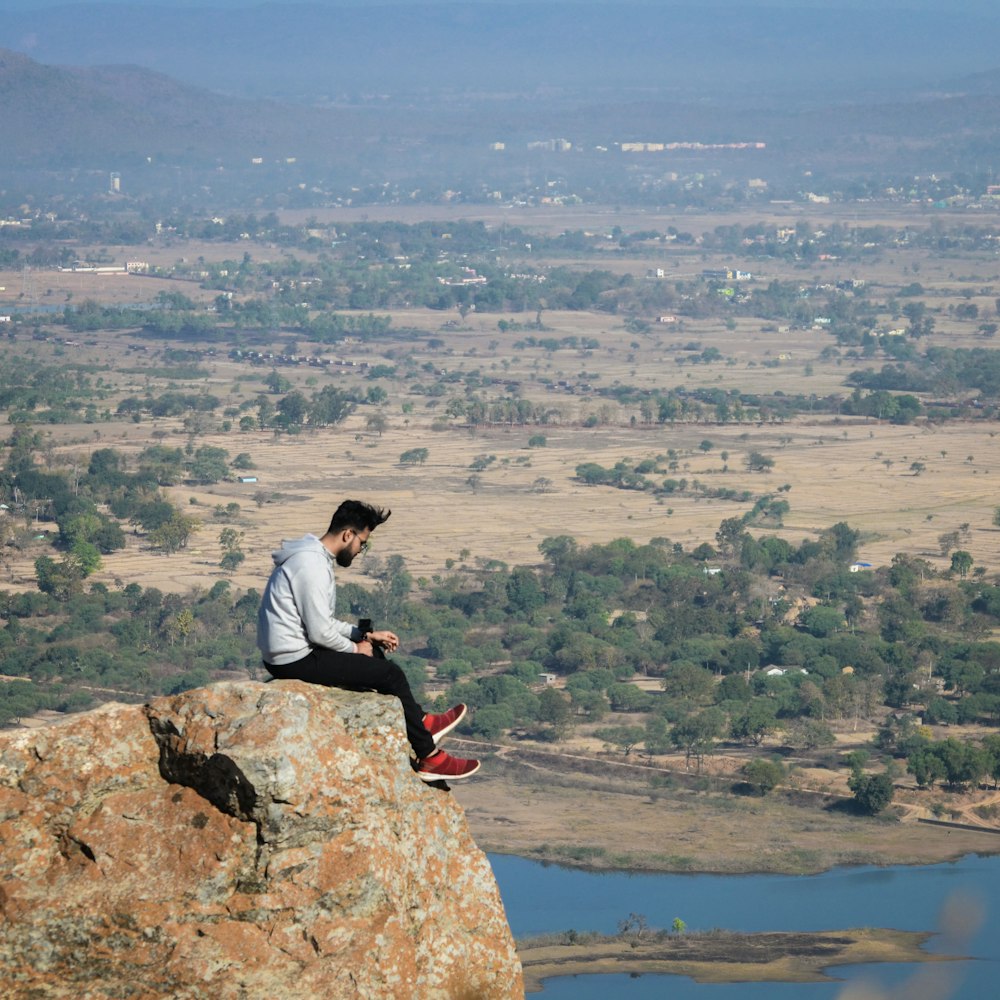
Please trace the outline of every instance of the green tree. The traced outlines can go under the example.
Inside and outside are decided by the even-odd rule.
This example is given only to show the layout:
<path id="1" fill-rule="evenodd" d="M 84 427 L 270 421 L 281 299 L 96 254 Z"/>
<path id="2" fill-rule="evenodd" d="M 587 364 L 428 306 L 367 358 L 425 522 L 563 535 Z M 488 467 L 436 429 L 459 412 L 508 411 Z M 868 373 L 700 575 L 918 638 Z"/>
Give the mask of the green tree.
<path id="1" fill-rule="evenodd" d="M 944 763 L 935 751 L 929 747 L 923 747 L 911 754 L 907 761 L 907 771 L 913 774 L 915 779 L 920 787 L 933 786 L 936 782 L 945 779 L 946 771 Z"/>
<path id="2" fill-rule="evenodd" d="M 195 627 L 195 619 L 191 608 L 183 608 L 168 622 L 167 629 L 173 643 L 180 639 L 182 645 L 186 647 L 188 639 Z"/>
<path id="3" fill-rule="evenodd" d="M 508 578 L 506 584 L 506 593 L 509 606 L 515 614 L 528 614 L 544 605 L 545 601 L 544 592 L 536 574 L 530 569 L 526 567 L 516 567 Z"/>
<path id="4" fill-rule="evenodd" d="M 785 775 L 784 767 L 779 761 L 756 758 L 744 765 L 743 774 L 747 782 L 758 795 L 764 796 L 774 789 L 783 779 Z"/>
<path id="5" fill-rule="evenodd" d="M 347 393 L 332 386 L 326 386 L 311 398 L 309 409 L 309 422 L 315 426 L 331 426 L 342 422 L 353 412 L 355 405 L 351 396 Z"/>
<path id="6" fill-rule="evenodd" d="M 151 532 L 160 527 L 177 514 L 176 508 L 167 500 L 159 498 L 145 501 L 137 505 L 133 510 L 129 519 L 132 524 L 137 525 L 147 532 Z"/>
<path id="7" fill-rule="evenodd" d="M 276 394 L 286 393 L 291 389 L 292 385 L 290 381 L 273 369 L 263 380 L 264 385 L 268 388 L 271 393 Z"/>
<path id="8" fill-rule="evenodd" d="M 725 723 L 725 714 L 717 708 L 709 708 L 685 718 L 673 726 L 670 737 L 674 747 L 684 750 L 686 762 L 689 766 L 691 758 L 695 758 L 699 771 L 704 756 L 714 748 L 715 743 L 722 734 Z"/>
<path id="9" fill-rule="evenodd" d="M 96 545 L 90 542 L 82 540 L 77 540 L 72 544 L 67 558 L 78 568 L 81 577 L 86 578 L 101 568 L 102 562 L 100 551 Z"/>
<path id="10" fill-rule="evenodd" d="M 771 470 L 775 464 L 774 459 L 757 451 L 752 451 L 747 456 L 746 461 L 748 470 L 754 472 L 763 472 Z"/>
<path id="11" fill-rule="evenodd" d="M 147 535 L 151 547 L 166 554 L 171 554 L 186 547 L 191 535 L 200 528 L 200 523 L 197 519 L 182 514 L 178 512 L 174 512 L 173 516 Z"/>
<path id="12" fill-rule="evenodd" d="M 139 456 L 138 463 L 140 471 L 152 474 L 159 485 L 172 485 L 178 483 L 183 475 L 183 451 L 179 448 L 169 448 L 158 444 L 145 449 Z"/>
<path id="13" fill-rule="evenodd" d="M 298 391 L 293 391 L 284 396 L 277 404 L 277 415 L 274 422 L 281 427 L 289 430 L 301 428 L 306 421 L 309 410 L 309 404 L 304 394 Z"/>
<path id="14" fill-rule="evenodd" d="M 209 484 L 218 482 L 226 478 L 229 474 L 229 468 L 227 463 L 228 451 L 223 448 L 211 446 L 202 446 L 194 453 L 193 460 L 189 468 L 189 476 L 195 483 Z"/>
<path id="15" fill-rule="evenodd" d="M 824 638 L 844 629 L 846 623 L 844 613 L 839 609 L 825 605 L 817 605 L 805 610 L 800 616 L 799 620 L 802 626 L 811 634 L 820 638 Z"/>
<path id="16" fill-rule="evenodd" d="M 551 687 L 547 687 L 538 695 L 538 720 L 552 727 L 554 735 L 560 739 L 567 735 L 572 725 L 573 709 L 569 698 L 563 692 Z"/>
<path id="17" fill-rule="evenodd" d="M 629 756 L 635 746 L 643 740 L 645 735 L 645 729 L 641 726 L 618 725 L 596 729 L 594 734 L 597 738 L 619 749 L 625 756 Z"/>
<path id="18" fill-rule="evenodd" d="M 744 518 L 734 517 L 723 520 L 720 524 L 715 536 L 720 553 L 727 557 L 732 557 L 740 551 L 745 539 L 749 537 L 746 531 Z"/>
<path id="19" fill-rule="evenodd" d="M 760 744 L 766 736 L 777 728 L 776 714 L 777 710 L 774 702 L 761 698 L 755 698 L 739 708 L 732 718 L 730 726 L 730 734 L 733 738 L 756 745 Z"/>
<path id="20" fill-rule="evenodd" d="M 388 420 L 384 413 L 377 412 L 368 416 L 366 420 L 366 430 L 376 433 L 380 438 L 388 426 Z"/>
<path id="21" fill-rule="evenodd" d="M 477 709 L 472 719 L 471 726 L 473 734 L 482 738 L 493 740 L 498 738 L 505 730 L 510 728 L 514 722 L 513 712 L 509 706 L 500 704 L 489 704 Z"/>
<path id="22" fill-rule="evenodd" d="M 231 550 L 223 553 L 219 563 L 220 567 L 224 572 L 231 573 L 235 572 L 245 559 L 245 553 L 240 550 Z"/>
<path id="23" fill-rule="evenodd" d="M 612 707 L 615 711 L 624 712 L 640 712 L 648 710 L 650 706 L 651 696 L 634 684 L 623 682 L 610 685 L 607 692 Z"/>
<path id="24" fill-rule="evenodd" d="M 42 556 L 35 560 L 34 565 L 38 590 L 62 601 L 67 600 L 71 595 L 80 591 L 83 575 L 79 567 L 67 559 L 57 563 L 51 557 Z"/>
<path id="25" fill-rule="evenodd" d="M 713 692 L 715 685 L 714 677 L 710 671 L 689 661 L 680 661 L 667 667 L 661 682 L 664 691 L 668 697 L 677 698 L 698 702 L 707 700 Z"/>
<path id="26" fill-rule="evenodd" d="M 245 555 L 240 545 L 245 534 L 233 528 L 224 528 L 219 536 L 219 542 L 223 552 L 219 565 L 226 572 L 233 573 L 245 559 Z"/>
<path id="27" fill-rule="evenodd" d="M 951 560 L 950 571 L 957 574 L 964 579 L 972 567 L 974 561 L 972 556 L 967 550 L 958 550 L 952 553 Z"/>
<path id="28" fill-rule="evenodd" d="M 895 789 L 891 775 L 886 772 L 875 775 L 866 774 L 857 767 L 848 781 L 848 786 L 853 793 L 856 806 L 862 812 L 868 815 L 876 815 L 884 810 L 892 801 Z"/>

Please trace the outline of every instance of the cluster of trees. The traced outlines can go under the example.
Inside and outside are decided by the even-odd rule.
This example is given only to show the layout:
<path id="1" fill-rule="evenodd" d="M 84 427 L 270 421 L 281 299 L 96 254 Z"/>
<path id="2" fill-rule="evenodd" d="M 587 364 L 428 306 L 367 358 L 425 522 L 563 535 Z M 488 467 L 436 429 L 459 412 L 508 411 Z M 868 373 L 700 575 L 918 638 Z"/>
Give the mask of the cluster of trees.
<path id="1" fill-rule="evenodd" d="M 359 400 L 358 394 L 328 385 L 308 395 L 292 388 L 291 383 L 274 369 L 263 381 L 269 392 L 244 401 L 237 407 L 228 409 L 221 429 L 229 430 L 237 418 L 240 431 L 272 428 L 295 432 L 304 426 L 325 427 L 340 423 L 354 410 Z M 145 415 L 156 417 L 185 415 L 185 423 L 189 430 L 196 432 L 201 429 L 198 415 L 215 413 L 222 402 L 210 393 L 188 393 L 172 390 L 157 396 L 148 393 L 145 397 L 128 396 L 117 406 L 117 414 L 139 420 Z M 194 477 L 204 481 L 217 481 L 225 476 L 224 472 L 213 479 L 205 479 L 199 475 Z M 276 403 L 269 396 L 273 394 L 282 396 Z"/>
<path id="2" fill-rule="evenodd" d="M 111 386 L 105 384 L 104 377 L 83 366 L 70 363 L 54 365 L 8 352 L 0 369 L 0 409 L 7 411 L 9 422 L 13 424 L 34 423 L 57 423 L 97 419 L 98 406 L 108 398 Z"/>
<path id="3" fill-rule="evenodd" d="M 175 448 L 154 444 L 140 453 L 130 471 L 125 455 L 113 448 L 98 448 L 86 460 L 74 461 L 66 471 L 42 472 L 35 457 L 45 444 L 39 433 L 24 426 L 16 426 L 8 442 L 7 460 L 0 474 L 0 492 L 9 506 L 8 525 L 20 514 L 28 525 L 43 515 L 57 522 L 58 534 L 52 541 L 59 560 L 46 553 L 34 562 L 40 590 L 62 599 L 81 592 L 87 579 L 101 566 L 102 557 L 125 547 L 125 527 L 143 531 L 147 545 L 168 554 L 184 548 L 201 522 L 176 508 L 159 489 L 183 480 L 204 483 L 216 482 L 230 474 L 227 450 L 211 446 Z M 247 465 L 250 456 L 242 454 L 233 464 Z M 10 530 L 9 543 L 18 544 L 18 534 Z"/>
<path id="4" fill-rule="evenodd" d="M 424 257 L 445 248 L 457 256 L 479 256 L 497 252 L 498 234 L 480 222 L 370 222 L 325 226 L 311 219 L 302 224 L 284 224 L 274 212 L 258 215 L 237 210 L 220 219 L 217 212 L 198 214 L 190 208 L 172 207 L 164 219 L 162 212 L 149 212 L 143 217 L 102 207 L 104 211 L 62 212 L 53 220 L 39 216 L 28 231 L 6 230 L 0 252 L 0 263 L 10 268 L 23 261 L 32 264 L 73 263 L 73 252 L 65 243 L 76 240 L 88 245 L 141 245 L 157 236 L 157 222 L 176 238 L 203 242 L 265 244 L 315 252 L 319 251 L 380 262 Z M 932 219 L 927 224 L 902 226 L 830 223 L 819 229 L 802 220 L 792 229 L 765 222 L 719 225 L 697 238 L 672 226 L 628 232 L 617 226 L 603 232 L 569 230 L 553 235 L 506 226 L 501 243 L 508 248 L 531 247 L 547 257 L 573 257 L 614 248 L 623 253 L 639 255 L 671 245 L 690 247 L 698 243 L 703 250 L 751 259 L 815 260 L 823 253 L 848 261 L 870 261 L 889 251 L 926 250 L 948 253 L 993 252 L 996 233 L 988 226 Z M 234 278 L 248 261 L 245 253 L 242 260 L 227 260 L 219 264 L 197 262 L 197 270 L 227 271 Z M 942 188 L 927 192 L 942 198 L 962 189 L 942 181 Z M 855 192 L 868 200 L 882 194 L 878 184 Z M 358 205 L 364 202 L 364 192 L 356 189 L 352 193 Z M 710 188 L 697 194 L 700 201 L 712 197 Z M 19 250 L 19 242 L 30 243 L 31 249 Z M 684 198 L 683 184 L 678 184 L 676 193 Z M 379 184 L 377 198 L 384 201 L 384 192 Z"/>
<path id="5" fill-rule="evenodd" d="M 943 395 L 976 391 L 985 400 L 995 401 L 1000 395 L 1000 352 L 986 348 L 959 349 L 940 347 L 929 347 L 924 353 L 914 355 L 905 363 L 887 364 L 879 371 L 853 372 L 849 379 L 851 384 L 874 390 L 872 396 L 883 400 L 894 400 L 897 406 L 905 406 L 919 414 L 919 405 L 913 396 L 907 395 L 890 395 L 901 391 L 939 393 Z"/>
<path id="6" fill-rule="evenodd" d="M 677 468 L 679 463 L 677 454 L 672 448 L 667 454 L 644 459 L 637 463 L 630 459 L 619 460 L 614 466 L 606 467 L 594 462 L 580 463 L 575 470 L 576 479 L 589 486 L 609 486 L 624 490 L 646 491 L 666 497 L 688 494 L 745 503 L 755 500 L 750 490 L 708 486 L 697 479 L 669 477 L 658 482 L 651 476 L 660 476 Z M 756 499 L 751 509 L 740 520 L 741 524 L 780 526 L 790 507 L 788 501 L 768 494 Z M 752 471 L 763 471 L 772 467 L 774 459 L 752 450 L 746 457 L 747 468 Z M 724 463 L 729 457 L 728 452 L 721 452 Z M 788 486 L 778 489 L 787 493 Z"/>
<path id="7" fill-rule="evenodd" d="M 342 389 L 329 385 L 306 396 L 275 368 L 262 378 L 265 391 L 219 413 L 223 401 L 211 392 L 173 389 L 123 397 L 112 414 L 105 405 L 111 390 L 102 377 L 75 366 L 48 366 L 15 358 L 0 375 L 0 407 L 7 406 L 11 424 L 30 424 L 120 418 L 137 422 L 146 418 L 183 417 L 186 428 L 194 434 L 206 429 L 208 417 L 219 416 L 221 428 L 298 430 L 305 426 L 330 426 L 342 421 L 358 406 L 386 403 L 389 393 L 379 384 L 367 388 Z M 802 412 L 855 413 L 896 422 L 910 422 L 924 411 L 914 396 L 877 388 L 866 394 L 858 387 L 850 397 L 834 396 L 819 398 L 780 393 L 770 396 L 736 390 L 674 388 L 652 391 L 618 385 L 596 390 L 600 398 L 636 408 L 642 423 L 673 424 L 677 422 L 732 423 L 780 421 Z M 410 379 L 409 392 L 436 397 L 448 396 L 442 417 L 471 426 L 543 424 L 559 420 L 560 409 L 550 403 L 532 401 L 511 390 L 507 380 L 477 370 L 445 372 L 405 364 L 376 366 L 364 373 L 367 381 Z M 593 426 L 613 420 L 613 407 L 605 401 L 586 420 Z M 172 378 L 205 375 L 187 360 L 187 369 L 162 370 Z M 985 392 L 990 365 L 969 362 Z M 769 459 L 763 455 L 752 468 L 766 468 Z M 981 408 L 976 413 L 987 416 L 992 410 Z M 464 387 L 464 395 L 455 394 L 458 386 Z"/>
<path id="8" fill-rule="evenodd" d="M 253 590 L 238 595 L 222 580 L 206 592 L 183 596 L 130 584 L 116 591 L 96 583 L 86 592 L 16 594 L 0 591 L 0 617 L 6 622 L 0 630 L 0 651 L 7 674 L 24 679 L 0 684 L 0 725 L 9 724 L 43 709 L 62 711 L 82 710 L 106 699 L 132 701 L 200 686 L 238 671 L 242 676 L 254 672 L 259 658 L 253 640 L 259 595 Z"/>
<path id="9" fill-rule="evenodd" d="M 719 297 L 716 280 L 635 281 L 598 270 L 577 270 L 563 265 L 508 274 L 495 263 L 495 235 L 478 223 L 453 226 L 358 225 L 333 231 L 334 243 L 314 260 L 284 258 L 257 264 L 248 252 L 225 267 L 209 267 L 208 282 L 220 292 L 210 313 L 179 291 L 161 292 L 151 309 L 102 306 L 92 300 L 67 306 L 59 320 L 73 330 L 136 329 L 158 339 L 244 340 L 285 332 L 327 344 L 348 334 L 367 339 L 414 336 L 413 331 L 393 330 L 388 316 L 340 313 L 338 308 L 367 309 L 420 302 L 435 307 L 541 313 L 542 306 L 618 312 L 638 337 L 650 329 L 639 317 L 668 309 L 681 316 L 742 316 L 807 325 L 823 316 L 837 345 L 849 346 L 848 358 L 889 358 L 880 370 L 857 370 L 850 375 L 851 396 L 764 395 L 733 390 L 639 389 L 620 384 L 595 390 L 600 397 L 636 406 L 643 423 L 776 421 L 804 411 L 853 414 L 908 424 L 926 412 L 913 392 L 978 395 L 976 404 L 933 404 L 931 415 L 994 416 L 1000 385 L 997 352 L 984 349 L 916 348 L 934 324 L 927 305 L 911 297 L 923 291 L 917 281 L 898 292 L 901 299 L 878 304 L 864 285 L 803 287 L 799 282 L 773 281 L 737 296 Z M 78 366 L 49 366 L 16 358 L 0 377 L 0 402 L 17 422 L 111 419 L 102 403 L 110 392 L 101 377 Z M 484 376 L 478 387 L 473 373 L 418 372 L 411 366 L 402 368 L 403 376 L 415 379 L 410 391 L 442 396 L 456 379 L 465 383 L 466 398 L 452 398 L 449 415 L 474 424 L 544 422 L 556 411 L 527 401 L 509 389 L 494 398 L 475 390 L 504 380 Z M 129 397 L 118 406 L 118 417 L 213 413 L 220 402 L 209 394 L 170 390 L 157 397 Z M 328 424 L 342 417 L 303 412 L 316 402 L 294 394 L 274 413 L 258 402 L 241 405 L 241 425 L 296 429 L 305 423 Z M 241 218 L 254 236 L 275 238 L 290 246 L 303 239 L 314 249 L 317 237 L 271 219 Z M 593 338 L 533 336 L 521 340 L 522 348 L 588 351 L 600 346 Z M 876 331 L 886 313 L 907 319 L 905 335 L 885 336 Z M 716 350 L 689 343 L 677 360 L 721 360 Z M 619 234 L 630 250 L 672 239 L 670 234 L 645 233 L 641 239 Z M 460 283 L 471 264 L 486 284 Z M 547 240 L 564 249 L 579 242 L 564 234 Z M 521 238 L 539 248 L 538 238 L 511 231 L 512 246 Z M 234 298 L 231 292 L 251 293 L 259 287 L 260 297 Z M 980 324 L 984 336 L 995 334 L 997 324 Z M 804 229 L 796 238 L 807 241 L 818 237 Z M 248 411 L 256 406 L 262 411 L 255 425 Z M 739 240 L 758 239 L 740 227 Z"/>
<path id="10" fill-rule="evenodd" d="M 809 327 L 821 316 L 838 344 L 859 348 L 863 358 L 881 352 L 908 362 L 915 354 L 914 343 L 933 329 L 935 321 L 923 300 L 876 302 L 865 285 L 803 287 L 799 282 L 774 280 L 763 286 L 752 284 L 725 295 L 726 283 L 701 279 L 639 281 L 601 269 L 578 269 L 562 264 L 520 267 L 515 273 L 499 263 L 495 236 L 481 224 L 403 226 L 387 223 L 338 227 L 331 231 L 332 243 L 310 259 L 290 257 L 258 264 L 247 251 L 240 260 L 198 265 L 197 280 L 218 292 L 213 313 L 206 313 L 181 293 L 162 293 L 152 310 L 101 306 L 91 301 L 65 308 L 62 320 L 73 331 L 134 327 L 152 336 L 212 341 L 281 328 L 324 344 L 348 334 L 368 339 L 385 337 L 391 327 L 387 317 L 374 315 L 370 310 L 422 306 L 434 309 L 519 314 L 549 309 L 602 311 L 623 315 L 640 333 L 649 327 L 638 320 L 668 310 L 682 317 L 748 317 Z M 607 250 L 608 235 L 563 233 L 555 237 L 510 230 L 509 245 L 554 257 Z M 759 226 L 739 236 L 742 255 L 800 256 L 821 253 L 830 233 L 817 235 L 804 224 L 779 247 L 760 239 Z M 256 238 L 316 250 L 322 247 L 314 226 L 287 227 L 273 221 L 243 230 Z M 681 234 L 643 233 L 641 239 L 620 232 L 616 239 L 620 253 L 662 253 L 663 242 L 676 242 Z M 550 350 L 568 348 L 591 349 L 595 344 L 532 336 L 523 342 Z M 907 335 L 887 337 L 876 331 L 885 314 L 907 318 Z M 717 349 L 711 348 L 678 359 L 708 363 L 722 358 Z M 979 319 L 977 303 L 962 303 L 955 311 L 956 318 Z M 727 245 L 734 237 L 705 234 L 708 246 Z M 881 234 L 893 247 L 899 234 Z M 367 315 L 343 314 L 344 309 L 361 311 Z"/>
<path id="11" fill-rule="evenodd" d="M 797 222 L 793 231 L 788 227 L 760 222 L 747 225 L 735 224 L 721 225 L 703 235 L 701 245 L 708 250 L 738 255 L 743 258 L 763 259 L 816 260 L 822 253 L 849 261 L 869 261 L 886 251 L 898 251 L 902 249 L 932 249 L 939 252 L 971 252 L 992 251 L 996 236 L 990 227 L 962 224 L 950 226 L 940 220 L 934 220 L 927 226 L 852 225 L 834 222 L 817 229 L 805 221 Z"/>
<path id="12" fill-rule="evenodd" d="M 941 577 L 920 561 L 900 556 L 885 571 L 849 573 L 859 536 L 844 523 L 797 547 L 773 536 L 751 537 L 743 517 L 720 525 L 717 555 L 725 559 L 721 574 L 704 575 L 705 550 L 689 553 L 663 539 L 641 547 L 624 540 L 582 549 L 570 537 L 547 539 L 541 547 L 547 563 L 544 571 L 488 565 L 430 583 L 431 603 L 410 625 L 428 625 L 426 645 L 415 654 L 438 660 L 438 675 L 454 680 L 448 697 L 465 700 L 476 708 L 471 731 L 490 739 L 512 729 L 556 740 L 575 725 L 595 725 L 597 735 L 627 753 L 641 746 L 650 754 L 678 748 L 695 762 L 724 740 L 755 745 L 779 731 L 785 744 L 809 750 L 832 744 L 831 720 L 874 719 L 889 707 L 906 717 L 947 707 L 982 725 L 1000 724 L 1000 669 L 992 643 L 971 637 L 988 633 L 1000 611 L 990 585 Z M 892 779 L 858 769 L 851 782 L 860 809 L 876 813 L 891 800 Z M 762 598 L 760 581 L 780 577 L 786 588 L 782 597 Z M 785 620 L 792 594 L 813 598 L 790 625 Z M 636 670 L 659 680 L 659 691 L 642 690 L 629 681 Z M 565 687 L 538 689 L 539 673 L 565 674 Z M 759 788 L 775 777 L 770 770 L 747 780 Z M 924 746 L 906 745 L 908 755 L 929 752 Z M 509 659 L 512 665 L 497 674 L 495 665 Z"/>
<path id="13" fill-rule="evenodd" d="M 993 734 L 988 735 L 979 746 L 953 738 L 937 741 L 933 741 L 922 734 L 911 746 L 907 761 L 907 768 L 921 787 L 932 786 L 937 782 L 942 782 L 955 789 L 977 785 L 988 777 L 993 779 L 995 788 L 1000 776 L 1000 736 Z"/>

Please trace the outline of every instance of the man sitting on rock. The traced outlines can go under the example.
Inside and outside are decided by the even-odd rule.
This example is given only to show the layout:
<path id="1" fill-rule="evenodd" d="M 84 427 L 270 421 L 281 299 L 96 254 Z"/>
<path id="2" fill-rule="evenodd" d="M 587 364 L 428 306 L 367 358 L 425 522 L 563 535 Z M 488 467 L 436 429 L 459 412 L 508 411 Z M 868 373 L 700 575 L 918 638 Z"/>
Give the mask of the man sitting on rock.
<path id="1" fill-rule="evenodd" d="M 416 759 L 415 770 L 423 781 L 455 780 L 474 774 L 480 767 L 479 761 L 453 757 L 437 747 L 436 743 L 459 724 L 467 709 L 462 703 L 441 714 L 425 714 L 416 701 L 402 669 L 390 660 L 375 656 L 375 648 L 391 652 L 398 648 L 399 638 L 389 630 L 362 632 L 359 628 L 334 617 L 336 596 L 334 565 L 347 568 L 366 549 L 371 532 L 389 518 L 391 511 L 358 501 L 346 500 L 336 509 L 327 531 L 321 538 L 308 534 L 301 539 L 283 542 L 281 548 L 271 554 L 275 565 L 264 592 L 258 615 L 257 643 L 268 671 L 277 679 L 291 679 L 352 690 L 369 690 L 398 697 L 403 707 L 407 736 Z"/>

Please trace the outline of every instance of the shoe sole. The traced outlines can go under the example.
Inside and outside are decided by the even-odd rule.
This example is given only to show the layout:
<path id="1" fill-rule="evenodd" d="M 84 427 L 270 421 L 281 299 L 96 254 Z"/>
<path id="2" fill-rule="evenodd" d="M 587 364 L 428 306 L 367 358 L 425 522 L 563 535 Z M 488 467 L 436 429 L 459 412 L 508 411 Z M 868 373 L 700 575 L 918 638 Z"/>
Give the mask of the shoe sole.
<path id="1" fill-rule="evenodd" d="M 446 727 L 437 733 L 432 735 L 435 745 L 439 745 L 437 744 L 461 723 L 467 713 L 467 706 L 461 714 Z"/>
<path id="2" fill-rule="evenodd" d="M 460 774 L 442 774 L 418 771 L 416 772 L 419 778 L 425 782 L 442 781 L 457 781 L 471 776 L 478 772 L 481 766 L 478 762 L 475 768 Z"/>

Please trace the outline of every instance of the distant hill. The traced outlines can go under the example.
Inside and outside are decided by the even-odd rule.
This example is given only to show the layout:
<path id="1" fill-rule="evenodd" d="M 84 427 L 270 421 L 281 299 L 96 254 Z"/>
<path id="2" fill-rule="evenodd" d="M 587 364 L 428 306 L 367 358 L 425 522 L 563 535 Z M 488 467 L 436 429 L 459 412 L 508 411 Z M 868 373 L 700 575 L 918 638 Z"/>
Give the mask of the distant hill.
<path id="1" fill-rule="evenodd" d="M 89 3 L 5 12 L 0 21 L 0 45 L 47 63 L 80 65 L 137 64 L 197 85 L 236 94 L 313 101 L 368 93 L 419 94 L 444 89 L 460 92 L 495 90 L 520 93 L 560 90 L 637 89 L 645 93 L 726 95 L 740 106 L 780 94 L 785 103 L 856 95 L 863 88 L 897 92 L 907 88 L 935 86 L 953 76 L 993 70 L 1000 64 L 995 42 L 1000 35 L 1000 17 L 962 11 L 898 10 L 861 4 L 850 10 L 725 3 L 679 5 L 664 3 L 434 3 L 327 5 L 309 2 L 222 8 L 207 1 L 201 8 L 132 3 Z"/>
<path id="2" fill-rule="evenodd" d="M 985 94 L 1000 96 L 1000 69 L 960 77 L 955 83 L 956 89 L 966 93 Z"/>
<path id="3" fill-rule="evenodd" d="M 361 185 L 403 180 L 419 188 L 458 183 L 469 191 L 502 168 L 516 172 L 526 163 L 528 141 L 563 135 L 582 151 L 623 141 L 765 142 L 767 148 L 744 164 L 771 178 L 819 169 L 846 176 L 873 170 L 918 172 L 966 169 L 1000 156 L 1000 95 L 991 88 L 997 74 L 981 74 L 964 93 L 868 95 L 853 101 L 815 100 L 790 106 L 780 101 L 761 101 L 757 107 L 724 98 L 640 98 L 611 91 L 577 95 L 558 90 L 529 99 L 523 95 L 414 96 L 393 100 L 368 95 L 347 106 L 322 107 L 231 97 L 135 66 L 64 67 L 43 65 L 23 55 L 0 49 L 0 170 L 40 166 L 57 171 L 81 168 L 122 169 L 144 163 L 202 168 L 248 166 L 254 157 L 278 164 L 292 159 L 307 172 L 297 179 L 310 184 L 328 170 Z M 587 183 L 588 158 L 559 159 L 560 172 L 578 171 L 573 183 Z M 510 152 L 499 160 L 487 152 L 489 141 L 506 141 Z M 614 167 L 602 162 L 598 175 Z"/>
<path id="4" fill-rule="evenodd" d="M 360 130 L 356 115 L 231 98 L 176 81 L 164 75 L 133 66 L 71 68 L 42 65 L 22 55 L 0 49 L 0 167 L 43 162 L 51 168 L 107 163 L 109 157 L 203 163 L 216 159 L 228 163 L 253 157 L 290 157 L 332 148 Z"/>

